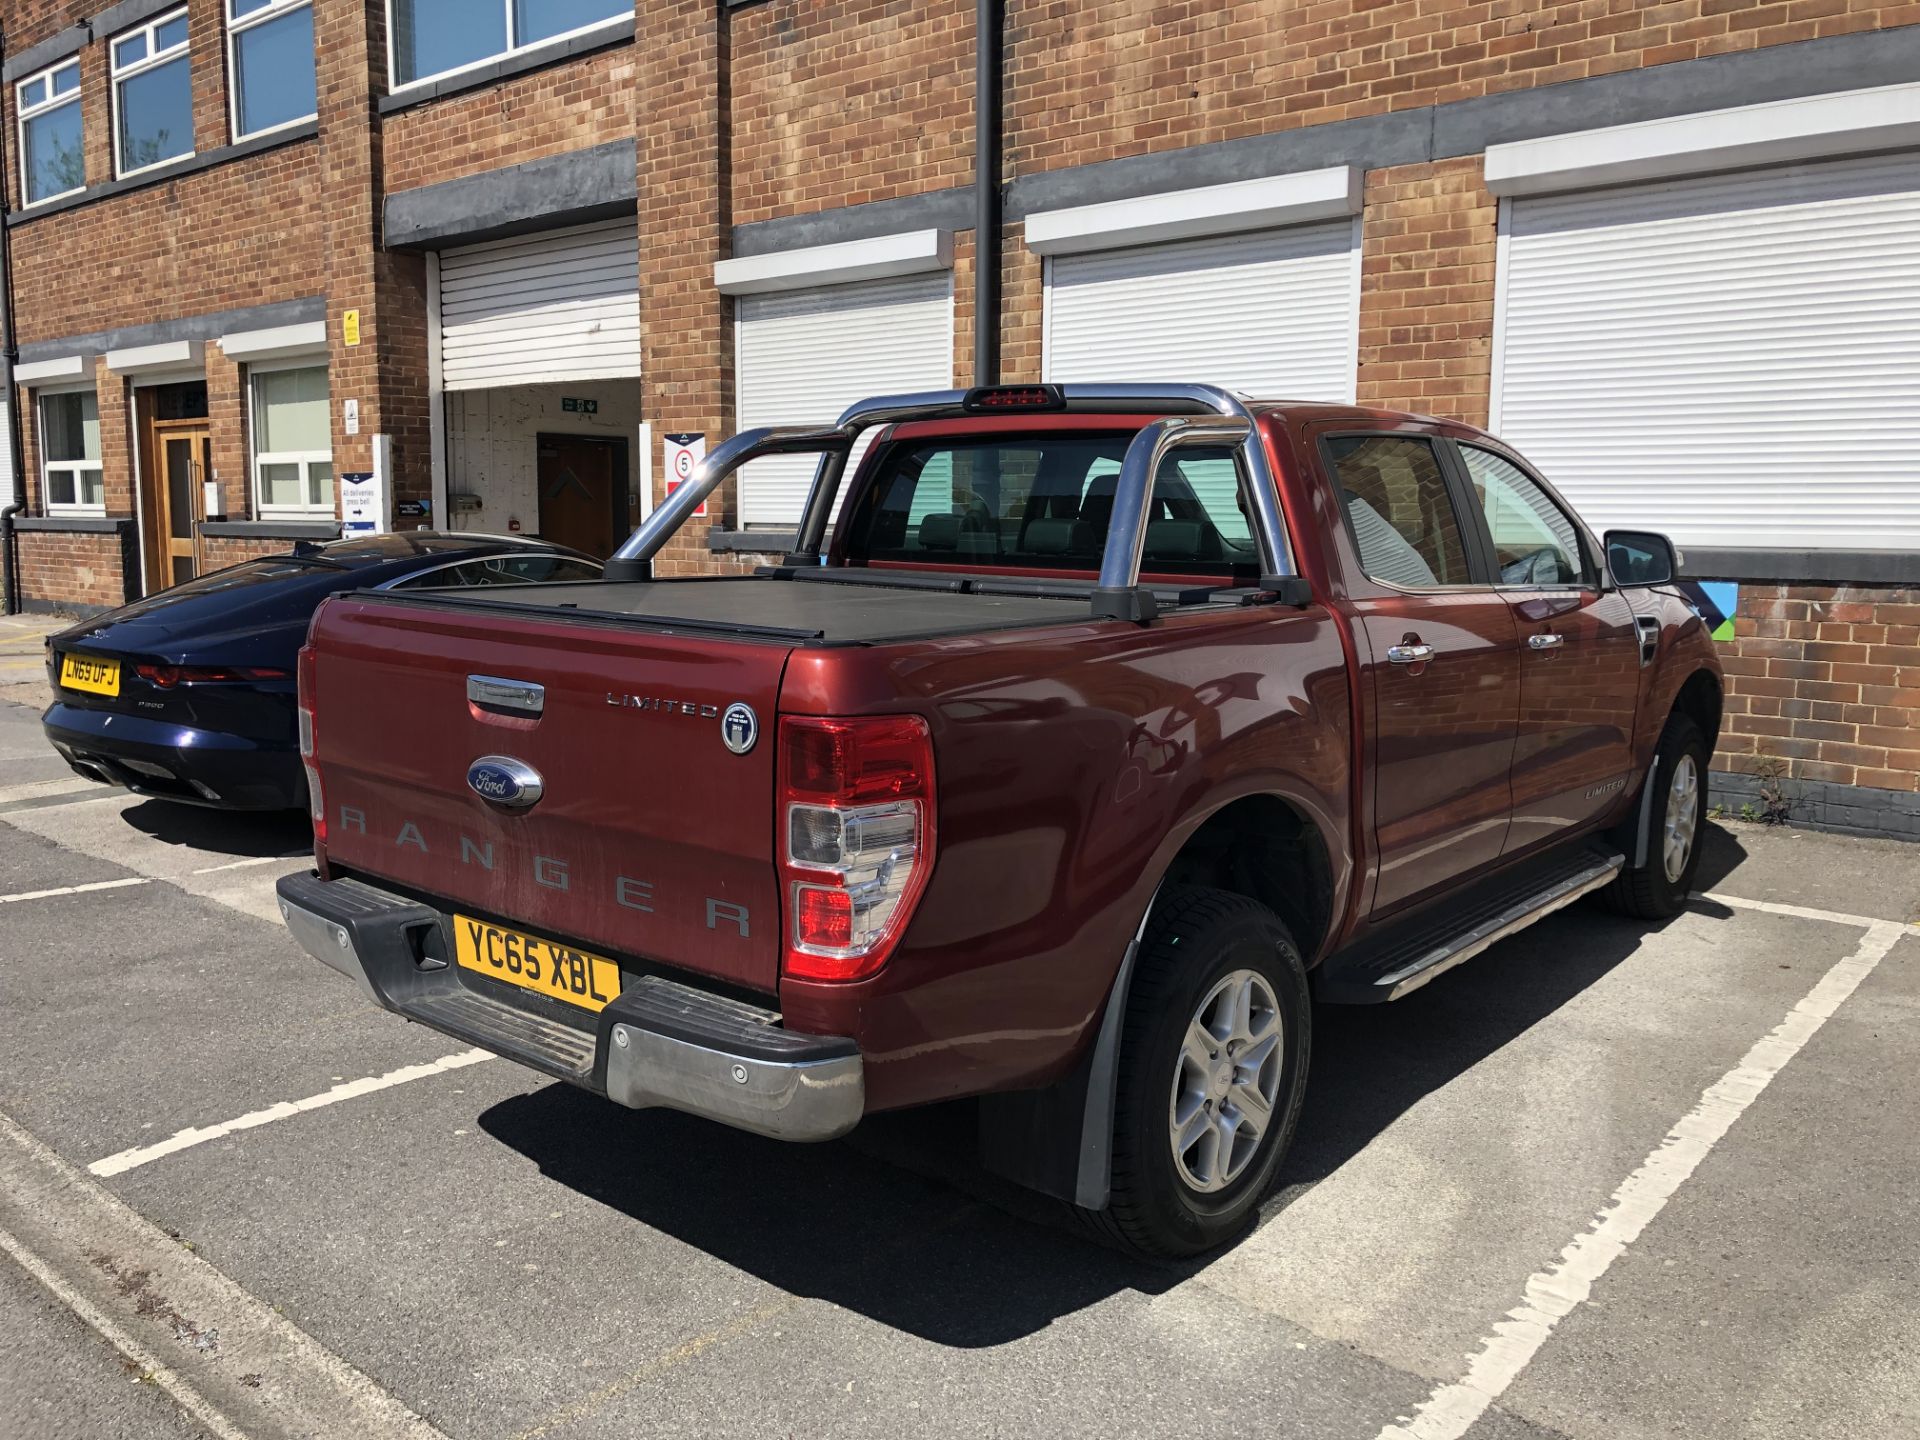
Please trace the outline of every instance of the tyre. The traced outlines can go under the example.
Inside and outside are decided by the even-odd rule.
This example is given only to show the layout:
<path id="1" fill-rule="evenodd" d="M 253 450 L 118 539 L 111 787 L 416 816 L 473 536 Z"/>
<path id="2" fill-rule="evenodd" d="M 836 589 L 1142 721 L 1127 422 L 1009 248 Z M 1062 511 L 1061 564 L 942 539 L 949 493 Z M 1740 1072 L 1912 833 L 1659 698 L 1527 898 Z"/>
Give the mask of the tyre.
<path id="1" fill-rule="evenodd" d="M 1680 912 L 1691 894 L 1700 859 L 1702 826 L 1706 808 L 1708 757 L 1704 736 L 1691 718 L 1677 712 L 1669 718 L 1658 745 L 1653 766 L 1646 783 L 1654 787 L 1647 857 L 1643 866 L 1623 869 L 1606 891 L 1609 902 L 1620 912 L 1645 919 L 1668 919 Z"/>
<path id="2" fill-rule="evenodd" d="M 1136 1252 L 1161 1256 L 1191 1255 L 1211 1248 L 1243 1231 L 1272 1185 L 1298 1122 L 1309 1062 L 1310 1007 L 1305 966 L 1286 928 L 1270 910 L 1249 898 L 1220 890 L 1181 886 L 1162 891 L 1136 961 L 1121 1040 L 1109 1209 L 1089 1218 L 1107 1237 Z"/>

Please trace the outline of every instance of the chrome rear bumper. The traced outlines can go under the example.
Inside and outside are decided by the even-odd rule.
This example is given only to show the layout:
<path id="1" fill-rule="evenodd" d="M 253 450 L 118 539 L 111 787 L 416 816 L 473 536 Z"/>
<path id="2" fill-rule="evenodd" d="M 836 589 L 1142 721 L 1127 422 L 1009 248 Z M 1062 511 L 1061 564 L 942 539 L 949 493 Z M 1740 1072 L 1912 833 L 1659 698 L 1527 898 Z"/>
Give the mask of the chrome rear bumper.
<path id="1" fill-rule="evenodd" d="M 605 1096 L 627 1108 L 671 1108 L 778 1139 L 809 1142 L 835 1138 L 853 1129 L 864 1112 L 864 1066 L 852 1040 L 783 1030 L 774 1012 L 653 975 L 623 976 L 622 993 L 597 1016 L 567 1014 L 558 1002 L 525 1001 L 484 979 L 469 983 L 451 961 L 452 940 L 445 912 L 354 879 L 324 881 L 310 873 L 284 877 L 277 886 L 282 916 L 294 937 L 316 959 L 353 979 L 374 1004 Z"/>

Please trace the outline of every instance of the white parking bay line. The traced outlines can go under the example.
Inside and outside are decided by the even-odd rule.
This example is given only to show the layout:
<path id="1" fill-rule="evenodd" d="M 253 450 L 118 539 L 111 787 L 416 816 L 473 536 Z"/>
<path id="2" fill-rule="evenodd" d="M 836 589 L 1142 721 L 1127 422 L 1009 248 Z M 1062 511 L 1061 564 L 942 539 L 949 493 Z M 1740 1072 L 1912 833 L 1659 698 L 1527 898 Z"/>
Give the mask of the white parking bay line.
<path id="1" fill-rule="evenodd" d="M 1903 924 L 1872 917 L 1824 910 L 1777 902 L 1751 899 L 1718 892 L 1695 892 L 1698 898 L 1733 907 L 1803 919 L 1868 928 L 1878 924 Z"/>
<path id="2" fill-rule="evenodd" d="M 152 883 L 153 876 L 131 876 L 116 879 L 0 896 L 0 904 L 5 904 L 142 885 Z"/>
<path id="3" fill-rule="evenodd" d="M 198 876 L 248 868 L 300 859 L 310 852 L 301 851 L 290 854 L 247 858 L 222 864 L 196 869 L 188 873 Z"/>
<path id="4" fill-rule="evenodd" d="M 1612 1263 L 1634 1242 L 1744 1112 L 1901 939 L 1913 934 L 1913 927 L 1889 921 L 1869 921 L 1856 951 L 1836 963 L 1780 1023 L 1710 1088 L 1614 1193 L 1610 1207 L 1598 1215 L 1589 1232 L 1574 1238 L 1554 1265 L 1528 1278 L 1521 1303 L 1492 1328 L 1460 1381 L 1437 1387 L 1415 1413 L 1383 1428 L 1376 1440 L 1460 1440 L 1523 1371 L 1551 1335 L 1558 1322 L 1585 1301 Z"/>
<path id="5" fill-rule="evenodd" d="M 432 1062 L 404 1067 L 382 1075 L 345 1082 L 319 1094 L 298 1100 L 281 1102 L 208 1127 L 183 1129 L 170 1137 L 150 1145 L 125 1150 L 93 1162 L 87 1168 L 90 1173 L 101 1178 L 118 1175 L 168 1156 L 239 1132 L 419 1080 L 461 1069 L 494 1058 L 491 1052 L 477 1048 L 446 1056 Z"/>

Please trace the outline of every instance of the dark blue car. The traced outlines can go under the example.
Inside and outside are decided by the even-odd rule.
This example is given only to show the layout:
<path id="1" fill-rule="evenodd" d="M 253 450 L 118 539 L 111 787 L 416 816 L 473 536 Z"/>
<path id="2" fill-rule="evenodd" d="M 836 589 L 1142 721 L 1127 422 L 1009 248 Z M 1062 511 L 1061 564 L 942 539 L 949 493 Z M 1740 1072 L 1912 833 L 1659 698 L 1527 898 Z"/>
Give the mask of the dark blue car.
<path id="1" fill-rule="evenodd" d="M 49 741 L 80 775 L 143 795 L 211 806 L 248 809 L 304 808 L 305 777 L 297 751 L 295 662 L 315 609 L 330 595 L 346 590 L 459 587 L 598 579 L 601 565 L 585 555 L 532 539 L 418 531 L 309 545 L 216 571 L 57 633 L 48 642 L 48 666 L 56 697 L 42 718 Z"/>

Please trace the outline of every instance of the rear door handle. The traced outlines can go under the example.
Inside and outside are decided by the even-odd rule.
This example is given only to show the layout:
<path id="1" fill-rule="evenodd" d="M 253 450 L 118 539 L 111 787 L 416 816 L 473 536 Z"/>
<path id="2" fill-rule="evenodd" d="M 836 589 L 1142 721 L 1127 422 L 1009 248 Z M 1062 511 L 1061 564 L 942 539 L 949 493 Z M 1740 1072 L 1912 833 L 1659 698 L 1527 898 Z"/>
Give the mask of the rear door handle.
<path id="1" fill-rule="evenodd" d="M 1530 635 L 1527 641 L 1531 649 L 1538 650 L 1546 650 L 1561 647 L 1564 643 L 1564 636 L 1557 633 L 1543 632 Z"/>
<path id="2" fill-rule="evenodd" d="M 1387 657 L 1390 662 L 1397 665 L 1406 665 L 1422 663 L 1432 659 L 1436 653 L 1433 646 L 1423 643 L 1397 644 L 1388 647 Z"/>

